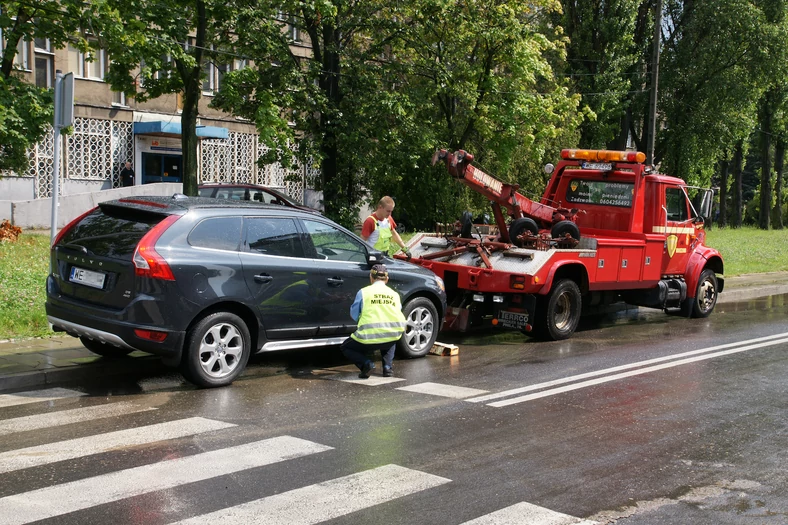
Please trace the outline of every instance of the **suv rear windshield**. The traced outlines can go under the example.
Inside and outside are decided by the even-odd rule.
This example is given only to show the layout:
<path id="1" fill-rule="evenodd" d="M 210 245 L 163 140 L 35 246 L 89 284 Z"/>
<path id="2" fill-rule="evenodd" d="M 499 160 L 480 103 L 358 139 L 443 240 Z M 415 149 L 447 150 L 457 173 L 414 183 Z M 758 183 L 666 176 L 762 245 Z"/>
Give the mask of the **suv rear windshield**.
<path id="1" fill-rule="evenodd" d="M 83 247 L 88 250 L 88 254 L 124 259 L 131 259 L 136 246 L 144 235 L 164 217 L 157 215 L 135 213 L 127 209 L 111 207 L 104 207 L 96 210 L 86 216 L 63 236 L 59 244 L 61 246 Z"/>

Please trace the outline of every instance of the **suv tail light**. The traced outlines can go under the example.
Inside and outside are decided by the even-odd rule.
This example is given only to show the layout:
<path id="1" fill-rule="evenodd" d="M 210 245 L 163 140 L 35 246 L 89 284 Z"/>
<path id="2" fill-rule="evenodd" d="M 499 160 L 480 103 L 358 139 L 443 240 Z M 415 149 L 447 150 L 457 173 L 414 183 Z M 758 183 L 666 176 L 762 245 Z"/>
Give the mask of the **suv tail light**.
<path id="1" fill-rule="evenodd" d="M 97 206 L 87 211 L 71 221 L 63 228 L 57 233 L 51 246 L 52 247 L 56 246 L 66 233 L 72 229 L 83 219 L 88 215 L 95 211 L 99 207 Z"/>
<path id="2" fill-rule="evenodd" d="M 135 275 L 157 279 L 174 281 L 175 279 L 170 267 L 164 258 L 156 252 L 154 248 L 156 243 L 163 233 L 175 222 L 181 217 L 177 215 L 169 215 L 145 234 L 136 247 L 132 260 L 135 267 Z"/>

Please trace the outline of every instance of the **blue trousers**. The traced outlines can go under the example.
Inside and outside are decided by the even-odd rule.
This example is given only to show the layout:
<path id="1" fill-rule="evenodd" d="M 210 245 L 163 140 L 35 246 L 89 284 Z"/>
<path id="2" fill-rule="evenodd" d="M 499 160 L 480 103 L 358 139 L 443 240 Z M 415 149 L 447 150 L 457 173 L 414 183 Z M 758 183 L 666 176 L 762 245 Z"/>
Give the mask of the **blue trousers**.
<path id="1" fill-rule="evenodd" d="M 343 343 L 341 347 L 341 352 L 361 370 L 366 363 L 374 360 L 374 351 L 380 350 L 384 368 L 392 368 L 392 364 L 395 351 L 395 347 L 396 341 L 383 343 L 371 344 L 362 344 L 349 336 Z"/>

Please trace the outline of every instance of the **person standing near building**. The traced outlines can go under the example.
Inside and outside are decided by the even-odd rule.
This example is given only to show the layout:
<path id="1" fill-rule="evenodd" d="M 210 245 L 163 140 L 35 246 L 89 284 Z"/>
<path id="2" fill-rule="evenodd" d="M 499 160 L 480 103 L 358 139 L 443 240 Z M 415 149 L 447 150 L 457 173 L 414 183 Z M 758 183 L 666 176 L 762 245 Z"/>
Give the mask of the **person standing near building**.
<path id="1" fill-rule="evenodd" d="M 387 286 L 389 278 L 386 266 L 382 264 L 375 264 L 370 271 L 370 285 L 358 291 L 354 302 L 351 306 L 350 315 L 357 323 L 357 329 L 341 346 L 341 352 L 358 367 L 360 371 L 358 378 L 368 379 L 371 371 L 376 367 L 373 361 L 375 351 L 380 350 L 383 366 L 382 376 L 390 378 L 393 374 L 392 364 L 395 351 L 395 345 L 405 331 L 406 320 L 401 310 L 401 304 L 398 292 Z"/>
<path id="2" fill-rule="evenodd" d="M 120 177 L 121 187 L 129 187 L 134 185 L 134 180 L 135 176 L 134 172 L 132 168 L 131 162 L 127 161 L 124 168 L 120 171 Z"/>
<path id="3" fill-rule="evenodd" d="M 371 247 L 384 253 L 392 256 L 394 252 L 390 251 L 391 247 L 391 239 L 401 247 L 406 256 L 410 257 L 410 253 L 396 230 L 396 223 L 391 215 L 395 205 L 394 200 L 388 196 L 384 196 L 378 203 L 375 212 L 368 217 L 363 224 L 361 234 L 362 239 L 368 243 Z"/>

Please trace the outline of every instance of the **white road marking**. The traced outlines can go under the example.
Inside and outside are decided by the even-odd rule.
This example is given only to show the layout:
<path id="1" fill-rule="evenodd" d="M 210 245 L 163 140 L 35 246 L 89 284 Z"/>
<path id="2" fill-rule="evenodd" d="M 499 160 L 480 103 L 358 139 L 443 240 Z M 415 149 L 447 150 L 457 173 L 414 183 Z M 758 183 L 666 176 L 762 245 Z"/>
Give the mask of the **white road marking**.
<path id="1" fill-rule="evenodd" d="M 139 495 L 175 487 L 325 451 L 333 449 L 327 446 L 288 436 L 269 439 L 133 468 L 19 494 L 0 498 L 0 525 L 20 525 L 57 516 Z"/>
<path id="2" fill-rule="evenodd" d="M 489 391 L 451 385 L 428 382 L 397 388 L 399 390 L 438 396 L 461 399 L 486 393 Z"/>
<path id="3" fill-rule="evenodd" d="M 450 482 L 448 479 L 395 465 L 386 465 L 381 467 L 297 489 L 182 521 L 172 525 L 202 525 L 208 523 L 212 525 L 311 525 L 335 518 Z"/>
<path id="4" fill-rule="evenodd" d="M 178 438 L 236 426 L 232 424 L 198 417 L 184 419 L 107 433 L 4 452 L 0 454 L 0 473 L 8 472 L 86 456 L 151 443 L 158 441 Z"/>
<path id="5" fill-rule="evenodd" d="M 522 396 L 486 404 L 488 406 L 501 407 L 562 393 L 603 383 L 652 372 L 700 361 L 747 351 L 759 348 L 781 344 L 788 343 L 788 338 L 777 340 L 709 354 L 684 359 L 667 363 L 596 379 Z"/>
<path id="6" fill-rule="evenodd" d="M 67 389 L 58 388 L 49 389 L 0 395 L 0 408 L 19 405 L 74 397 L 85 396 L 85 393 Z"/>
<path id="7" fill-rule="evenodd" d="M 483 402 L 510 396 L 522 393 L 546 388 L 579 380 L 631 369 L 653 364 L 728 348 L 786 337 L 788 333 L 784 333 L 732 343 L 661 357 L 595 371 L 571 376 L 537 384 L 517 388 L 465 400 L 469 402 Z"/>
<path id="8" fill-rule="evenodd" d="M 70 424 L 104 418 L 120 416 L 133 413 L 156 410 L 156 408 L 139 406 L 129 402 L 119 402 L 115 403 L 39 414 L 9 419 L 0 421 L 0 436 L 19 432 L 36 430 Z"/>
<path id="9" fill-rule="evenodd" d="M 359 378 L 357 373 L 355 374 L 345 374 L 331 377 L 331 379 L 344 382 L 369 386 L 378 386 L 398 382 L 405 381 L 404 378 L 375 376 L 371 376 L 366 379 Z"/>
<path id="10" fill-rule="evenodd" d="M 460 525 L 596 525 L 597 522 L 585 520 L 561 513 L 542 507 L 525 502 L 522 502 L 466 522 Z"/>

